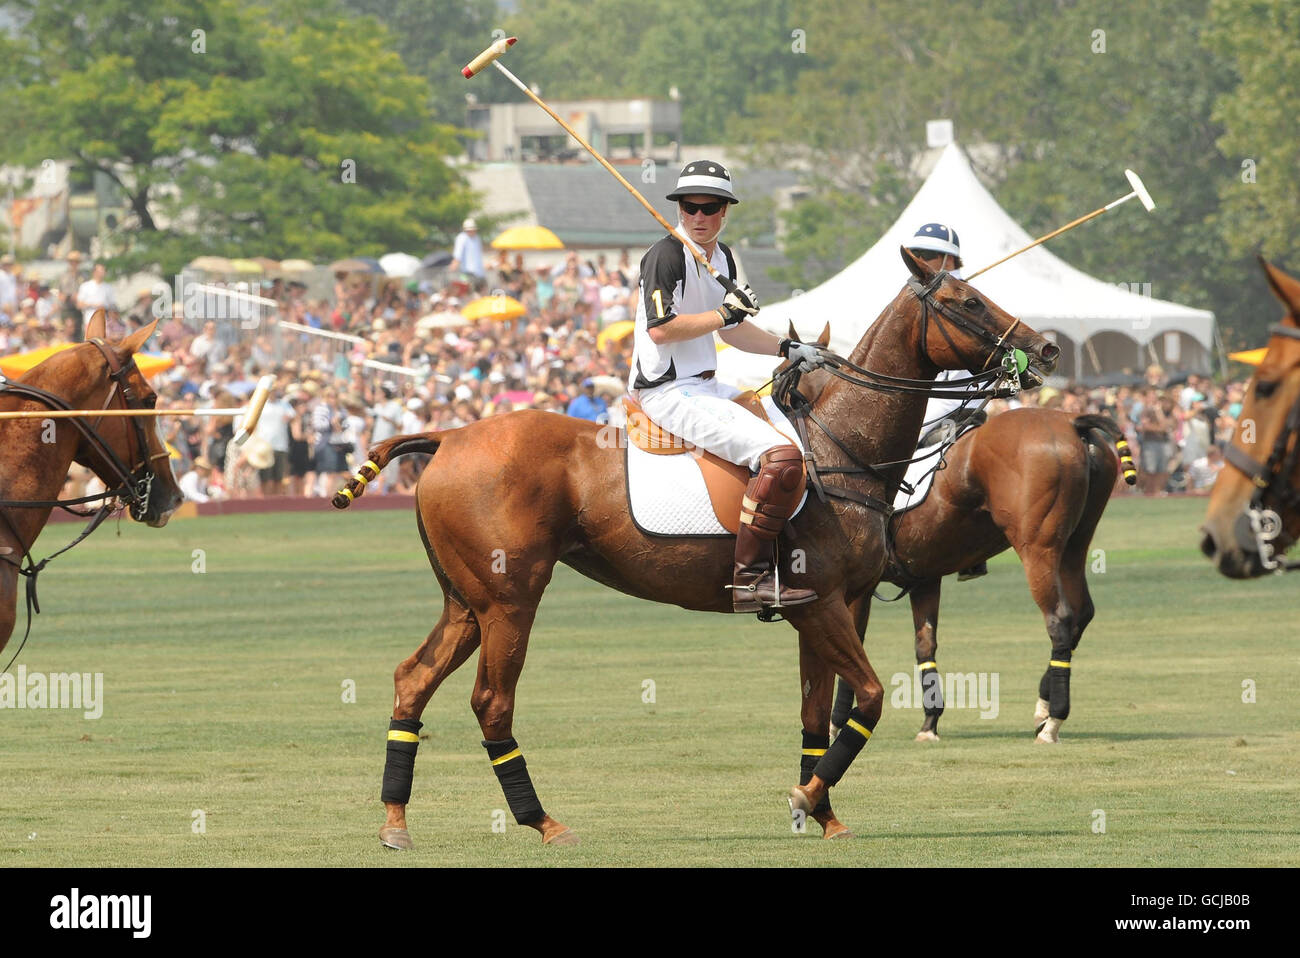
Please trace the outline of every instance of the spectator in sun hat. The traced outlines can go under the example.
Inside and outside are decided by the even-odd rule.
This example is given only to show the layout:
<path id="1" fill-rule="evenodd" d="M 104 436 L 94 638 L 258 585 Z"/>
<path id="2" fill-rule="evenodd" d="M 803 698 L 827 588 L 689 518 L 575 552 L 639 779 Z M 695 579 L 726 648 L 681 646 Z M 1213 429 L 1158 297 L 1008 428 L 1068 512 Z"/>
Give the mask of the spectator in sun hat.
<path id="1" fill-rule="evenodd" d="M 482 239 L 478 234 L 476 221 L 472 218 L 466 218 L 463 223 L 461 232 L 455 237 L 453 248 L 453 259 L 449 267 L 452 273 L 458 273 L 473 286 L 480 289 L 485 286 L 485 274 Z"/>
<path id="2" fill-rule="evenodd" d="M 81 311 L 83 323 L 89 321 L 95 310 L 101 308 L 107 308 L 115 305 L 111 286 L 105 281 L 106 267 L 101 262 L 93 265 L 91 277 L 79 286 L 76 296 L 76 306 Z"/>

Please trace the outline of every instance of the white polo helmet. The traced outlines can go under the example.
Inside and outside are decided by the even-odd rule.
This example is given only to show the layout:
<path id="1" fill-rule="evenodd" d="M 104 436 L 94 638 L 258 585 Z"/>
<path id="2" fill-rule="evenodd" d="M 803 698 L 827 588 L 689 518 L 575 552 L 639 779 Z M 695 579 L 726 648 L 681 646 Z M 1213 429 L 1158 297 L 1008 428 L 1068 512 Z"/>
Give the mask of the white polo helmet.
<path id="1" fill-rule="evenodd" d="M 960 265 L 961 254 L 958 235 L 951 227 L 937 223 L 929 223 L 920 227 L 912 238 L 906 245 L 908 249 L 935 252 L 954 256 Z"/>
<path id="2" fill-rule="evenodd" d="M 696 160 L 687 163 L 680 173 L 675 189 L 666 196 L 668 200 L 678 200 L 685 196 L 699 194 L 720 197 L 732 205 L 740 202 L 732 191 L 732 181 L 728 170 L 719 162 L 708 160 Z"/>

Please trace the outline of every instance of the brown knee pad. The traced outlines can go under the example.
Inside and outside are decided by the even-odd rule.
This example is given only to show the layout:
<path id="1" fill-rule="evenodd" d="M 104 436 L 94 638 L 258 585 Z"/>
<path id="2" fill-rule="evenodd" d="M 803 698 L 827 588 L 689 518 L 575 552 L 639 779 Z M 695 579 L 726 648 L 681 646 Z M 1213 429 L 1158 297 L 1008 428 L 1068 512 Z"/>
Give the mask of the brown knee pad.
<path id="1" fill-rule="evenodd" d="M 783 445 L 770 450 L 761 457 L 761 470 L 748 484 L 742 506 L 741 522 L 749 525 L 756 536 L 763 539 L 776 539 L 797 506 L 803 493 L 805 479 L 802 453 L 793 445 Z"/>

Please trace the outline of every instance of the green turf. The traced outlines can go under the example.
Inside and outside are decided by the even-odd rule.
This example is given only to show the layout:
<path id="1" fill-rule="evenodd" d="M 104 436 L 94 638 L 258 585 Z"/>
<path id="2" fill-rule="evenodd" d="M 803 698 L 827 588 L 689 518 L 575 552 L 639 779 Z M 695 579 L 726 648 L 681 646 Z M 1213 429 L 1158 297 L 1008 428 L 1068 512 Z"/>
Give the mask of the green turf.
<path id="1" fill-rule="evenodd" d="M 379 847 L 379 792 L 394 665 L 412 651 L 436 619 L 440 599 L 409 512 L 300 514 L 181 520 L 160 531 L 111 523 L 42 574 L 42 613 L 21 662 L 32 672 L 104 672 L 105 712 L 97 721 L 68 710 L 0 710 L 0 865 L 379 865 L 1293 865 L 1300 861 L 1296 756 L 1300 751 L 1300 663 L 1293 637 L 1300 601 L 1294 581 L 1228 582 L 1194 548 L 1203 499 L 1113 502 L 1095 540 L 1107 569 L 1090 577 L 1099 613 L 1074 660 L 1073 711 L 1058 747 L 1034 746 L 1027 726 L 1050 647 L 1013 552 L 993 560 L 987 579 L 945 585 L 938 660 L 941 671 L 998 673 L 1000 698 L 997 718 L 949 708 L 938 744 L 913 743 L 922 713 L 887 706 L 874 737 L 834 795 L 837 812 L 861 837 L 837 844 L 792 834 L 784 794 L 796 780 L 799 740 L 797 651 L 790 627 L 656 606 L 613 593 L 561 567 L 541 609 L 520 688 L 515 728 L 546 809 L 582 834 L 580 848 L 544 848 L 530 829 L 493 830 L 494 812 L 505 807 L 469 707 L 473 663 L 451 677 L 427 709 L 409 819 L 417 850 L 404 856 Z M 912 671 L 910 615 L 901 603 L 876 606 L 868 652 L 883 679 Z M 74 534 L 66 524 L 46 533 L 36 552 L 44 556 Z M 1244 679 L 1257 682 L 1257 704 L 1242 703 Z M 355 681 L 356 704 L 342 701 L 343 681 Z M 645 679 L 655 681 L 655 704 L 642 702 Z M 205 812 L 206 833 L 192 831 L 194 810 Z M 1092 830 L 1098 808 L 1106 813 L 1105 834 Z"/>

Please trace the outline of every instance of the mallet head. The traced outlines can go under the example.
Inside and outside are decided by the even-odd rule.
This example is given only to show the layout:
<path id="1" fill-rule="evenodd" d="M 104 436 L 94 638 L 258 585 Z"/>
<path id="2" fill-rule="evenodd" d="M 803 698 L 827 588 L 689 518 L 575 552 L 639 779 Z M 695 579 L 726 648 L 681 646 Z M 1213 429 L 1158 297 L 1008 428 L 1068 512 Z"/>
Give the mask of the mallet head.
<path id="1" fill-rule="evenodd" d="M 517 37 L 500 38 L 474 58 L 462 71 L 464 77 L 471 78 L 505 53 L 509 47 L 517 42 Z"/>
<path id="2" fill-rule="evenodd" d="M 1130 169 L 1126 169 L 1125 174 L 1135 193 L 1142 203 L 1148 212 L 1154 211 L 1155 206 L 1154 202 L 1146 188 L 1138 175 Z"/>

